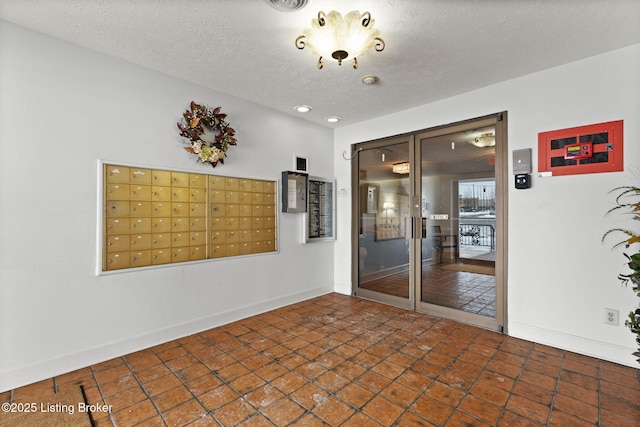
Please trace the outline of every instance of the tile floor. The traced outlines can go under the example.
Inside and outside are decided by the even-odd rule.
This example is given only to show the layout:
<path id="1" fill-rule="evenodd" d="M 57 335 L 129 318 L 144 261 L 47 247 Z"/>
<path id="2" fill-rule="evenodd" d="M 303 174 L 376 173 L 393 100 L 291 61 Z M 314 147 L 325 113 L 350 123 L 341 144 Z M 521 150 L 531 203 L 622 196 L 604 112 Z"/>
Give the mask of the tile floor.
<path id="1" fill-rule="evenodd" d="M 422 301 L 467 312 L 490 317 L 496 317 L 496 284 L 495 275 L 479 274 L 463 271 L 455 271 L 438 268 L 442 265 L 437 265 L 423 268 L 422 273 Z"/>
<path id="2" fill-rule="evenodd" d="M 339 294 L 328 294 L 154 347 L 0 394 L 1 401 L 26 402 L 79 384 L 83 387 L 89 404 L 105 403 L 112 406 L 111 414 L 91 414 L 95 426 L 409 426 L 639 426 L 640 414 L 640 374 L 639 370 L 529 342 L 463 324 Z"/>
<path id="3" fill-rule="evenodd" d="M 496 287 L 494 275 L 480 274 L 462 271 L 452 271 L 441 268 L 449 264 L 425 264 L 422 268 L 422 301 L 429 303 L 490 317 L 496 317 Z M 374 279 L 362 284 L 362 288 L 397 296 L 408 298 L 409 292 L 409 271 L 407 270 Z"/>

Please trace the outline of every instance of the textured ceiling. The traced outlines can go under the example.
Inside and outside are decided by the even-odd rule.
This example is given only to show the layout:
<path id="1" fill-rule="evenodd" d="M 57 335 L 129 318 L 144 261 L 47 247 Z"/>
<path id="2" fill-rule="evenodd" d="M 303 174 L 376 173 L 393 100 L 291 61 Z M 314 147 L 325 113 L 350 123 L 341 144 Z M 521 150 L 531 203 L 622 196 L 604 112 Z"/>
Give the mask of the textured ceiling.
<path id="1" fill-rule="evenodd" d="M 318 123 L 331 127 L 354 123 L 442 99 L 502 81 L 640 42 L 640 0 L 310 0 L 306 7 L 290 12 L 278 11 L 263 0 L 0 0 L 0 18 L 46 34 Z M 370 11 L 386 43 L 385 51 L 369 53 L 359 59 L 359 69 L 327 61 L 323 70 L 316 69 L 317 58 L 307 49 L 297 50 L 293 41 L 319 12 L 333 9 L 345 13 L 352 10 Z M 380 77 L 377 85 L 365 86 L 360 79 L 369 73 Z M 292 111 L 296 104 L 310 104 L 314 110 L 304 115 Z M 335 115 L 343 120 L 334 126 L 323 119 Z"/>

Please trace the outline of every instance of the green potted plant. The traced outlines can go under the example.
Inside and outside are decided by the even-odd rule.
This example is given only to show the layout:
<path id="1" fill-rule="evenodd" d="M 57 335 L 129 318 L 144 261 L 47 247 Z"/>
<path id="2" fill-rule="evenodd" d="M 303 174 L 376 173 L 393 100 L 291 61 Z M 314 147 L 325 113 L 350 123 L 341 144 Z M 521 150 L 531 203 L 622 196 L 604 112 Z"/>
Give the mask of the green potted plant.
<path id="1" fill-rule="evenodd" d="M 632 271 L 618 274 L 618 278 L 626 287 L 630 283 L 633 290 L 640 299 L 640 248 L 640 234 L 636 231 L 624 228 L 614 228 L 606 232 L 602 238 L 603 240 L 612 233 L 625 235 L 625 239 L 614 245 L 614 248 L 623 245 L 633 253 L 623 253 L 627 260 L 627 266 Z M 631 185 L 629 186 L 621 186 L 610 191 L 617 194 L 615 201 L 615 206 L 606 213 L 608 214 L 617 211 L 630 215 L 633 220 L 640 221 L 640 187 Z M 636 336 L 636 342 L 639 346 L 638 351 L 633 353 L 640 364 L 640 306 L 634 310 L 630 311 L 625 324 Z"/>

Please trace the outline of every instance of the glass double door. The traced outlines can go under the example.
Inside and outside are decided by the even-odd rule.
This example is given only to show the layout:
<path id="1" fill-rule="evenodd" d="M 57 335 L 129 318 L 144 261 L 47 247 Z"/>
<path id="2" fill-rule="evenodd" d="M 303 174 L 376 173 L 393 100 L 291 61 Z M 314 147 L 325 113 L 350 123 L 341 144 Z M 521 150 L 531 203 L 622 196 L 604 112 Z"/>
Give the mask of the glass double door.
<path id="1" fill-rule="evenodd" d="M 504 323 L 504 277 L 501 273 L 504 265 L 503 245 L 504 233 L 502 185 L 504 163 L 503 158 L 506 123 L 501 114 L 441 128 L 354 145 L 353 182 L 359 193 L 354 197 L 353 252 L 353 279 L 355 295 L 409 309 L 453 319 L 495 330 L 501 330 Z"/>

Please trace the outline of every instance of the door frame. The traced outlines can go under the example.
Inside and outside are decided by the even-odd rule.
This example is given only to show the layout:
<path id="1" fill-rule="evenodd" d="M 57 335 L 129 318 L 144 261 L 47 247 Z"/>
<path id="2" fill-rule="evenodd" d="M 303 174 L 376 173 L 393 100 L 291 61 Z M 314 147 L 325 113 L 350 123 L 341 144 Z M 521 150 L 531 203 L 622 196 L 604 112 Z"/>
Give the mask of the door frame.
<path id="1" fill-rule="evenodd" d="M 358 264 L 359 258 L 359 217 L 360 213 L 359 208 L 359 153 L 364 150 L 375 149 L 397 144 L 408 143 L 409 149 L 409 160 L 413 161 L 415 141 L 413 133 L 399 135 L 352 145 L 352 190 L 352 230 L 352 295 L 415 311 L 415 284 L 413 275 L 409 275 L 409 295 L 408 299 L 396 296 L 359 288 L 359 268 Z M 410 193 L 415 191 L 413 180 L 410 179 Z M 411 264 L 411 253 L 409 261 Z"/>
<path id="2" fill-rule="evenodd" d="M 507 111 L 484 116 L 384 138 L 358 143 L 351 146 L 352 165 L 351 169 L 352 207 L 352 295 L 369 299 L 412 310 L 447 318 L 451 318 L 454 310 L 457 320 L 507 334 L 508 316 L 507 304 L 508 254 L 508 186 L 510 182 L 508 172 L 508 134 Z M 359 153 L 365 149 L 370 149 L 409 141 L 410 151 L 410 163 L 415 164 L 420 158 L 420 139 L 439 136 L 491 125 L 495 126 L 496 151 L 495 156 L 496 206 L 496 261 L 495 268 L 496 290 L 496 317 L 483 319 L 477 315 L 465 316 L 462 311 L 424 304 L 419 301 L 418 287 L 421 279 L 420 274 L 421 269 L 415 268 L 409 279 L 409 299 L 358 289 L 359 231 Z M 411 239 L 410 264 L 421 265 L 420 239 Z M 421 168 L 413 168 L 418 170 L 410 172 L 410 193 L 414 195 L 421 185 Z"/>

